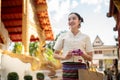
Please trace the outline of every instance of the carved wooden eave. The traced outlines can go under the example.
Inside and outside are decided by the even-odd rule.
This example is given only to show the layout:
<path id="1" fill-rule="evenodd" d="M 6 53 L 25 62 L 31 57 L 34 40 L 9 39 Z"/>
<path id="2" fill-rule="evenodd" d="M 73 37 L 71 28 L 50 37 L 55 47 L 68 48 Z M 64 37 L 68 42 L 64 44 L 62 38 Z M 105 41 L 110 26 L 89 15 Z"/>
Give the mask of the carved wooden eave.
<path id="1" fill-rule="evenodd" d="M 114 31 L 118 31 L 118 40 L 119 44 L 118 45 L 120 50 L 120 0 L 110 0 L 109 12 L 107 13 L 107 17 L 114 17 L 114 18 L 116 22 L 116 24 L 114 28 L 113 29 Z"/>
<path id="2" fill-rule="evenodd" d="M 24 25 L 23 22 L 24 19 L 23 18 L 24 15 L 25 17 L 25 14 L 23 15 L 23 12 L 27 10 L 23 10 L 23 7 L 26 8 L 28 7 L 23 5 L 27 5 L 27 1 L 28 3 L 28 4 L 32 2 L 29 0 L 11 0 L 13 1 L 5 0 L 1 0 L 2 4 L 1 2 L 1 15 L 2 21 L 4 24 L 6 29 L 8 30 L 10 38 L 13 42 L 17 42 L 22 41 L 22 35 L 21 35 L 23 31 L 22 26 Z M 48 24 L 41 24 L 43 25 L 39 26 L 40 27 L 45 31 L 46 40 L 52 40 L 54 39 L 51 26 L 50 24 L 46 25 Z M 45 11 L 47 13 L 46 18 L 47 16 L 48 20 L 46 19 L 45 21 L 43 16 L 42 18 L 44 21 L 45 22 L 50 22 L 49 19 L 49 18 L 48 13 L 49 12 Z M 39 37 L 34 37 L 32 35 L 30 41 L 40 40 L 37 38 Z M 40 3 L 40 1 L 38 0 L 31 0 L 34 1 L 36 5 L 33 5 L 34 7 L 38 5 L 38 3 Z M 41 12 L 37 12 L 39 13 L 36 13 L 37 16 L 37 14 L 42 15 L 41 14 Z M 39 4 L 38 8 L 39 8 L 42 4 Z M 39 19 L 42 19 L 40 18 L 39 17 L 38 15 L 38 18 Z M 45 0 L 40 0 L 43 1 L 45 2 Z M 45 15 L 45 13 L 42 13 L 43 14 Z M 38 7 L 34 8 L 37 9 L 37 8 Z M 50 34 L 47 34 L 48 33 Z"/>
<path id="3" fill-rule="evenodd" d="M 109 12 L 107 13 L 107 17 L 112 17 L 114 13 L 114 12 L 115 8 L 114 10 L 115 6 L 113 3 L 113 0 L 110 0 L 109 8 Z"/>
<path id="4" fill-rule="evenodd" d="M 47 8 L 47 4 L 45 0 L 11 0 L 13 1 L 6 0 L 2 0 L 1 9 L 2 9 L 1 12 L 1 16 L 3 24 L 4 22 L 5 27 L 8 31 L 10 39 L 14 42 L 22 41 L 23 45 L 25 49 L 25 53 L 26 52 L 30 51 L 28 49 L 28 45 L 30 41 L 34 41 L 38 40 L 42 42 L 42 39 L 43 41 L 47 40 L 54 40 L 53 34 L 49 19 Z M 29 14 L 33 14 L 32 16 Z M 32 18 L 32 19 L 30 18 L 31 16 Z M 44 39 L 41 38 L 45 38 L 45 40 Z M 33 20 L 34 22 L 31 21 Z"/>
<path id="5" fill-rule="evenodd" d="M 113 2 L 115 5 L 118 11 L 120 12 L 120 0 L 113 0 Z"/>

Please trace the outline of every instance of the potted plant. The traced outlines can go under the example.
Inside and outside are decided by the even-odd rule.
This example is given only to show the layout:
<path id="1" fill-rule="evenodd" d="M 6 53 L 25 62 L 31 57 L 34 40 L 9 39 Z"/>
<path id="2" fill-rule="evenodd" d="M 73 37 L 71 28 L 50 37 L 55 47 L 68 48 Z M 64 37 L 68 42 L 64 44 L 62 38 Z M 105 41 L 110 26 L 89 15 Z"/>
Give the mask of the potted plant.
<path id="1" fill-rule="evenodd" d="M 25 75 L 24 78 L 24 80 L 32 80 L 32 76 L 30 75 Z"/>
<path id="2" fill-rule="evenodd" d="M 19 80 L 19 74 L 18 76 L 17 72 L 10 72 L 9 74 L 8 72 L 7 79 L 8 80 Z"/>
<path id="3" fill-rule="evenodd" d="M 37 80 L 44 80 L 45 77 L 43 73 L 39 72 L 36 74 L 36 76 Z"/>

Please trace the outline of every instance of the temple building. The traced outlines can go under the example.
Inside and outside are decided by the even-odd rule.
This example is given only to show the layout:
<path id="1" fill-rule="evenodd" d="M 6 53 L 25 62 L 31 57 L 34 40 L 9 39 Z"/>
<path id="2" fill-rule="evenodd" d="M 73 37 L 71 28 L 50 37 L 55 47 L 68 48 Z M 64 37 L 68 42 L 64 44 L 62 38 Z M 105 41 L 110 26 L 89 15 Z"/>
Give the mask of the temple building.
<path id="1" fill-rule="evenodd" d="M 112 66 L 113 66 L 115 58 L 116 59 L 118 59 L 117 54 L 117 46 L 115 45 L 104 45 L 104 42 L 100 39 L 101 38 L 97 35 L 93 43 L 94 51 L 93 59 L 93 63 L 96 65 L 97 69 L 103 71 L 103 70 Z"/>

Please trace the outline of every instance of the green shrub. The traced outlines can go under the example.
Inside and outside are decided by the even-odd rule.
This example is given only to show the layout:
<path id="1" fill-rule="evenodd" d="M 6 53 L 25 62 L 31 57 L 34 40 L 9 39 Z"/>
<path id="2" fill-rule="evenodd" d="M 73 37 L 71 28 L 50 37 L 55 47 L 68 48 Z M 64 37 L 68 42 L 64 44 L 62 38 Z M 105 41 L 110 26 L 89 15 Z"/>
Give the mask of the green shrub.
<path id="1" fill-rule="evenodd" d="M 32 76 L 30 75 L 25 75 L 24 78 L 24 80 L 32 80 Z"/>
<path id="2" fill-rule="evenodd" d="M 36 75 L 37 80 L 44 80 L 45 77 L 43 73 L 38 72 Z"/>
<path id="3" fill-rule="evenodd" d="M 10 72 L 9 74 L 8 72 L 7 79 L 8 80 L 19 80 L 19 75 L 15 72 Z"/>

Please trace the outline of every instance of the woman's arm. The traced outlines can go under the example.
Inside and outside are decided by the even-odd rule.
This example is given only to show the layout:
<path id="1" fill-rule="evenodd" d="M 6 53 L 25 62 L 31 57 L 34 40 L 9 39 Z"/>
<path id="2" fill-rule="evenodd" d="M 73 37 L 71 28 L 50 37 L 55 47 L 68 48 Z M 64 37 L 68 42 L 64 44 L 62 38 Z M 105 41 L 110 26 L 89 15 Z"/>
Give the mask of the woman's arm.
<path id="1" fill-rule="evenodd" d="M 61 54 L 60 56 L 61 51 L 55 50 L 53 56 L 56 60 L 57 59 L 62 60 L 63 58 Z"/>
<path id="2" fill-rule="evenodd" d="M 61 55 L 61 51 L 55 50 L 53 56 L 55 59 L 64 60 L 70 59 L 72 56 L 71 52 L 70 50 L 66 56 Z"/>

